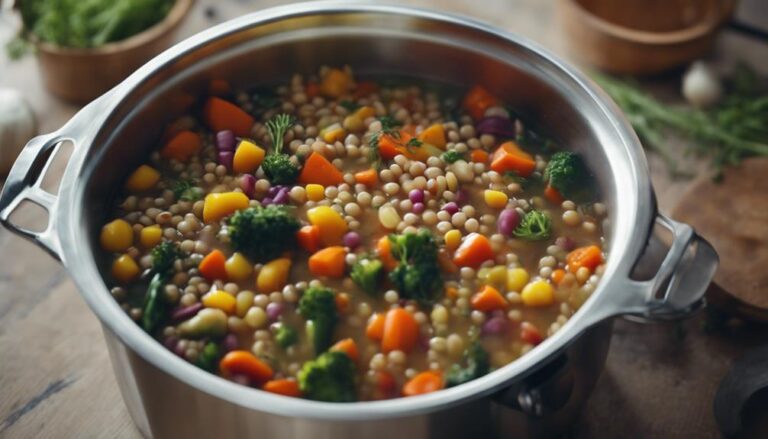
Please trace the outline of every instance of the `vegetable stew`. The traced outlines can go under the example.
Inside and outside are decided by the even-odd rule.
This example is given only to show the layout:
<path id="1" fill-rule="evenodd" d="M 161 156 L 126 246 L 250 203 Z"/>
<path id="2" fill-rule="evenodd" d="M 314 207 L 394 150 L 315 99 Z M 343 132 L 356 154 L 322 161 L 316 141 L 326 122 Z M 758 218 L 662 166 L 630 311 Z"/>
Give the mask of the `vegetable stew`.
<path id="1" fill-rule="evenodd" d="M 306 78 L 296 74 L 289 83 L 275 88 L 232 92 L 228 84 L 218 80 L 194 112 L 171 123 L 147 161 L 129 174 L 109 222 L 101 229 L 100 244 L 113 261 L 107 277 L 114 297 L 136 322 L 178 356 L 226 379 L 281 395 L 336 402 L 375 400 L 422 394 L 465 383 L 513 361 L 559 330 L 596 288 L 605 262 L 601 225 L 607 208 L 596 199 L 588 169 L 578 154 L 557 149 L 552 141 L 530 129 L 490 90 L 478 85 L 467 90 L 392 78 L 356 80 L 350 68 L 325 68 Z"/>

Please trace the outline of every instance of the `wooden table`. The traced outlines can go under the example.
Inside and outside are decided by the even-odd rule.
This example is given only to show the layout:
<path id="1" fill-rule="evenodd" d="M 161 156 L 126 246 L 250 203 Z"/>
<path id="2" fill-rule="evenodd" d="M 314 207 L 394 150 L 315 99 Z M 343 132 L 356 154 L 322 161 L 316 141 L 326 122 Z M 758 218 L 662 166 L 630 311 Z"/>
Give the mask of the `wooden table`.
<path id="1" fill-rule="evenodd" d="M 3 262 L 0 266 L 0 433 L 0 437 L 138 437 L 118 392 L 96 317 L 87 308 L 63 268 L 41 250 L 4 230 L 0 230 Z M 712 400 L 718 383 L 735 358 L 767 337 L 766 329 L 728 325 L 728 330 L 708 335 L 703 328 L 703 314 L 684 322 L 648 326 L 618 319 L 606 368 L 580 421 L 573 428 L 573 437 L 718 437 L 712 413 Z M 488 0 L 482 3 L 453 0 L 419 0 L 411 3 L 472 15 L 539 42 L 565 57 L 557 27 L 552 24 L 555 2 L 535 0 Z M 35 108 L 41 133 L 57 129 L 76 112 L 77 108 L 53 98 L 42 87 L 33 57 L 13 63 L 0 54 L 0 85 L 20 88 Z M 180 33 L 185 37 L 212 24 L 252 10 L 284 2 L 244 0 L 222 2 L 199 0 Z M 726 65 L 736 60 L 768 60 L 768 47 L 728 32 L 722 35 L 711 60 Z M 660 160 L 652 155 L 649 159 L 661 211 L 669 211 L 690 182 L 670 179 Z M 676 97 L 679 74 L 653 81 L 649 86 Z M 19 221 L 41 225 L 42 218 L 29 214 L 20 216 Z M 9 25 L 0 22 L 0 41 L 5 41 L 12 31 Z M 693 161 L 689 164 L 703 170 L 702 165 Z"/>

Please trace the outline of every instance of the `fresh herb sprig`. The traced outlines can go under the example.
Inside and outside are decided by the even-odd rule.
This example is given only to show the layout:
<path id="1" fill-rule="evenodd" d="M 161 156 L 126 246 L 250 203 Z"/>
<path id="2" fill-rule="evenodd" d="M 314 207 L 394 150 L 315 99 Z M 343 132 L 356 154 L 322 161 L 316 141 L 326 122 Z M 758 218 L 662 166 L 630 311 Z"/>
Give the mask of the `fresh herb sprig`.
<path id="1" fill-rule="evenodd" d="M 390 116 L 384 116 L 378 119 L 382 126 L 381 130 L 374 132 L 369 139 L 368 143 L 369 149 L 369 160 L 372 164 L 374 168 L 380 168 L 382 160 L 380 153 L 380 149 L 379 142 L 384 135 L 390 136 L 394 139 L 400 139 L 400 133 L 397 128 L 403 124 Z"/>
<path id="2" fill-rule="evenodd" d="M 293 184 L 298 177 L 301 169 L 291 161 L 289 156 L 282 152 L 284 144 L 284 137 L 287 131 L 294 125 L 295 121 L 293 117 L 287 114 L 278 114 L 265 124 L 273 146 L 273 150 L 264 160 L 262 167 L 266 175 L 273 184 Z"/>

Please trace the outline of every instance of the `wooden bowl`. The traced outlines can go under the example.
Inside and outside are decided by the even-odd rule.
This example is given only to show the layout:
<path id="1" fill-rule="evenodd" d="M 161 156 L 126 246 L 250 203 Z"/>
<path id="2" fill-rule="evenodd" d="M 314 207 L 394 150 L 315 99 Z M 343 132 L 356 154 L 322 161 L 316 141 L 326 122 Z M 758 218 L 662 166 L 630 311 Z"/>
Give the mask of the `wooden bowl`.
<path id="1" fill-rule="evenodd" d="M 558 0 L 558 16 L 565 31 L 567 45 L 578 57 L 595 66 L 614 73 L 642 74 L 654 74 L 683 65 L 699 57 L 711 48 L 718 30 L 732 15 L 737 0 Z"/>
<path id="2" fill-rule="evenodd" d="M 60 98 L 77 103 L 86 103 L 103 94 L 117 84 L 150 59 L 172 45 L 175 32 L 192 5 L 194 0 L 177 0 L 164 19 L 147 30 L 121 41 L 110 43 L 94 48 L 70 48 L 44 42 L 36 42 L 37 57 L 44 83 L 49 91 Z"/>

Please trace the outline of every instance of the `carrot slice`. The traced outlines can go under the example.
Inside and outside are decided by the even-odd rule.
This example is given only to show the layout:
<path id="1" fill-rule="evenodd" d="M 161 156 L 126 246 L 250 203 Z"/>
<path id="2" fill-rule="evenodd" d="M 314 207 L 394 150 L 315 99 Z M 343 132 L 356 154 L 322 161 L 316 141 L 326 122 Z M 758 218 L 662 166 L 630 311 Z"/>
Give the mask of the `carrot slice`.
<path id="1" fill-rule="evenodd" d="M 521 149 L 516 143 L 510 141 L 504 143 L 495 151 L 491 160 L 491 169 L 501 174 L 508 172 L 514 172 L 523 177 L 527 177 L 535 170 L 536 164 L 532 156 Z"/>
<path id="2" fill-rule="evenodd" d="M 444 127 L 441 123 L 437 123 L 430 126 L 423 131 L 419 134 L 418 139 L 423 142 L 437 147 L 441 149 L 445 149 L 447 141 L 446 140 Z"/>
<path id="3" fill-rule="evenodd" d="M 334 186 L 343 183 L 343 174 L 331 163 L 322 155 L 313 151 L 305 162 L 298 180 L 300 184 L 319 184 L 325 186 Z"/>
<path id="4" fill-rule="evenodd" d="M 424 394 L 440 390 L 444 388 L 443 378 L 441 372 L 431 370 L 429 371 L 421 372 L 409 380 L 403 387 L 402 392 L 404 396 L 412 396 Z"/>
<path id="5" fill-rule="evenodd" d="M 491 107 L 499 105 L 499 100 L 492 95 L 483 87 L 476 85 L 469 90 L 463 101 L 463 107 L 476 121 L 484 117 L 486 110 Z"/>
<path id="6" fill-rule="evenodd" d="M 189 130 L 183 130 L 185 131 L 178 132 L 162 149 L 160 153 L 163 158 L 174 159 L 181 162 L 188 160 L 190 156 L 196 154 L 200 151 L 202 144 L 199 135 Z"/>
<path id="7" fill-rule="evenodd" d="M 241 350 L 235 350 L 227 353 L 220 361 L 219 366 L 221 374 L 228 377 L 237 374 L 247 375 L 251 380 L 253 384 L 259 385 L 271 379 L 273 375 L 273 371 L 269 365 L 258 358 L 249 351 Z"/>
<path id="8" fill-rule="evenodd" d="M 470 154 L 470 158 L 472 162 L 481 163 L 485 163 L 488 161 L 489 155 L 487 152 L 481 149 L 474 149 Z"/>
<path id="9" fill-rule="evenodd" d="M 574 273 L 578 271 L 579 268 L 584 267 L 588 268 L 592 272 L 603 262 L 602 251 L 597 245 L 590 245 L 592 246 L 581 247 L 572 251 L 567 255 L 566 259 L 568 270 Z"/>
<path id="10" fill-rule="evenodd" d="M 377 254 L 382 262 L 386 270 L 389 271 L 393 270 L 397 267 L 398 263 L 392 255 L 391 250 L 391 242 L 386 234 L 377 241 L 376 250 Z"/>
<path id="11" fill-rule="evenodd" d="M 312 274 L 316 276 L 325 276 L 338 278 L 343 277 L 345 269 L 345 262 L 346 250 L 341 246 L 331 246 L 318 251 L 309 257 L 309 269 Z"/>
<path id="12" fill-rule="evenodd" d="M 419 329 L 418 324 L 412 314 L 401 308 L 396 308 L 388 311 L 385 318 L 383 334 L 381 344 L 382 350 L 385 354 L 391 351 L 398 350 L 408 353 L 414 349 L 418 340 Z"/>
<path id="13" fill-rule="evenodd" d="M 547 185 L 544 191 L 545 198 L 554 204 L 561 204 L 565 200 L 561 193 L 555 188 L 549 185 Z"/>
<path id="14" fill-rule="evenodd" d="M 366 328 L 366 336 L 370 339 L 374 340 L 379 341 L 383 338 L 385 323 L 386 318 L 384 314 L 380 313 L 374 313 L 371 317 Z"/>
<path id="15" fill-rule="evenodd" d="M 495 255 L 492 249 L 488 238 L 483 235 L 476 233 L 470 233 L 464 240 L 454 254 L 453 262 L 460 267 L 469 267 L 476 268 L 486 261 L 494 259 Z"/>
<path id="16" fill-rule="evenodd" d="M 263 386 L 262 390 L 269 392 L 278 394 L 286 396 L 297 397 L 301 397 L 301 392 L 298 385 L 297 381 L 290 379 L 279 379 L 267 381 Z"/>
<path id="17" fill-rule="evenodd" d="M 520 337 L 523 342 L 529 343 L 533 345 L 537 345 L 543 341 L 543 337 L 540 330 L 536 326 L 529 322 L 525 321 L 520 324 L 521 332 Z"/>
<path id="18" fill-rule="evenodd" d="M 471 304 L 474 309 L 485 312 L 505 309 L 507 305 L 507 301 L 506 300 L 497 289 L 489 285 L 485 285 L 481 291 L 472 296 L 471 300 Z"/>
<path id="19" fill-rule="evenodd" d="M 361 171 L 354 174 L 355 179 L 357 184 L 362 184 L 370 188 L 375 186 L 378 181 L 378 174 L 375 169 L 371 168 L 364 171 Z"/>
<path id="20" fill-rule="evenodd" d="M 215 131 L 232 130 L 238 137 L 248 137 L 254 124 L 254 118 L 236 105 L 232 103 L 217 97 L 210 97 L 206 103 L 203 111 L 204 119 L 209 127 Z"/>
<path id="21" fill-rule="evenodd" d="M 316 225 L 308 225 L 300 228 L 295 235 L 300 246 L 309 253 L 314 253 L 319 250 L 321 241 L 320 238 L 320 228 Z"/>
<path id="22" fill-rule="evenodd" d="M 198 267 L 198 271 L 207 279 L 211 281 L 216 280 L 227 280 L 227 274 L 225 266 L 226 262 L 226 256 L 219 250 L 213 250 L 201 261 Z"/>
<path id="23" fill-rule="evenodd" d="M 339 293 L 335 295 L 335 305 L 338 313 L 343 314 L 347 312 L 349 308 L 350 303 L 350 299 L 348 293 Z"/>
<path id="24" fill-rule="evenodd" d="M 552 272 L 551 278 L 553 282 L 557 285 L 559 285 L 562 281 L 565 275 L 565 270 L 561 269 L 557 269 Z"/>
<path id="25" fill-rule="evenodd" d="M 352 338 L 347 338 L 342 340 L 341 340 L 335 344 L 329 349 L 332 351 L 337 351 L 342 352 L 348 355 L 354 362 L 358 362 L 359 358 L 359 352 L 357 346 L 355 342 Z"/>

